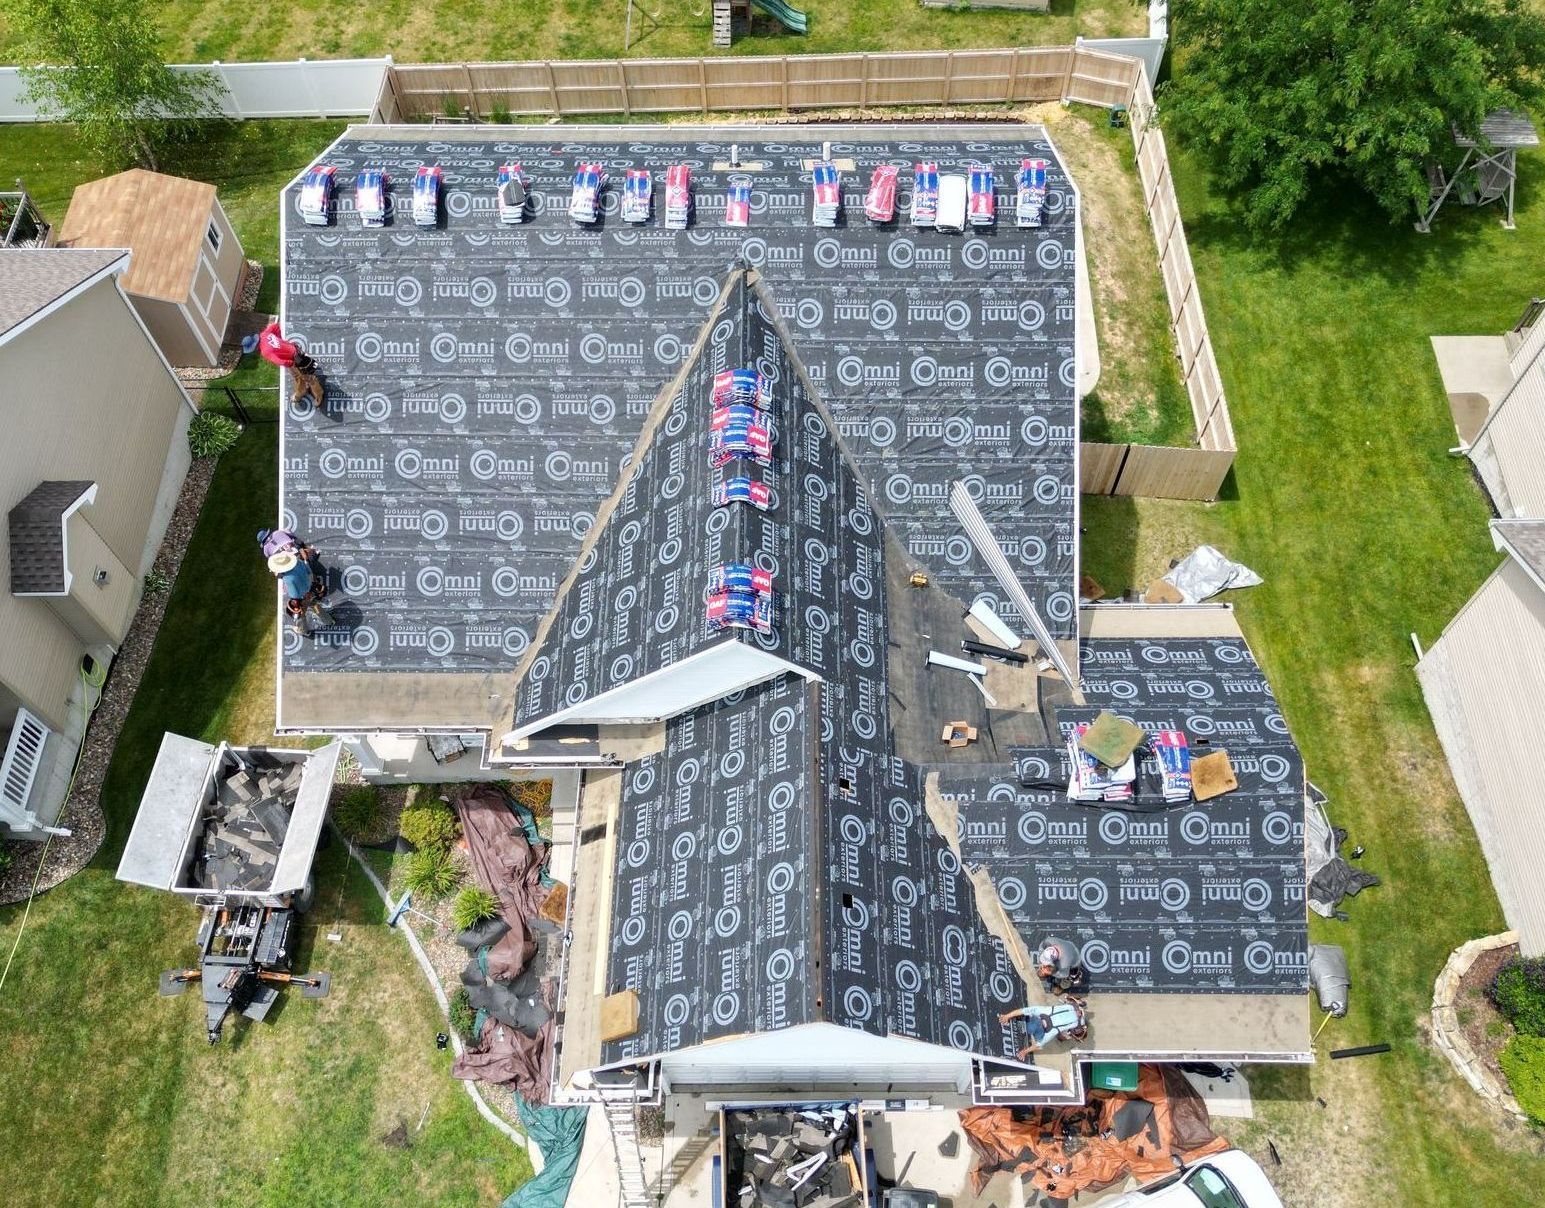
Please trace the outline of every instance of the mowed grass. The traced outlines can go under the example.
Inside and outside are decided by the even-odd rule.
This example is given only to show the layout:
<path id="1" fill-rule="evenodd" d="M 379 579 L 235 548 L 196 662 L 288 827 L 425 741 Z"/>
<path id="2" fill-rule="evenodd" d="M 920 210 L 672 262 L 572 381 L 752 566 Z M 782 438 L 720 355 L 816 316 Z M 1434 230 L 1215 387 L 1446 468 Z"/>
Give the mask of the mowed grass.
<path id="1" fill-rule="evenodd" d="M 497 1201 L 530 1175 L 526 1157 L 480 1119 L 433 1042 L 443 1020 L 420 972 L 363 875 L 334 847 L 319 856 L 317 903 L 299 937 L 295 967 L 328 969 L 334 976 L 332 997 L 316 1003 L 288 993 L 261 1026 L 233 1020 L 220 1047 L 206 1045 L 198 992 L 163 1001 L 155 993 L 158 973 L 193 961 L 198 911 L 170 895 L 119 884 L 112 875 L 164 731 L 240 743 L 272 742 L 274 590 L 252 538 L 277 510 L 277 425 L 258 423 L 221 460 L 136 701 L 123 730 L 102 794 L 110 833 L 94 865 L 34 902 L 0 998 L 0 1137 L 0 1178 L 6 1205 L 111 1204 L 246 1205 L 430 1203 L 479 1205 Z M 168 169 L 215 182 L 249 255 L 276 271 L 277 190 L 340 129 L 339 124 L 296 122 L 231 127 L 169 160 Z M 11 126 L 0 132 L 0 159 L 19 165 L 48 217 L 60 220 L 74 185 L 109 169 L 81 158 L 66 130 Z M 249 360 L 242 373 L 245 397 L 260 419 L 275 415 L 274 379 Z M 22 926 L 22 907 L 0 908 L 0 958 L 10 951 Z M 381 1143 L 400 1123 L 409 1134 L 406 1150 Z M 276 276 L 263 292 L 276 300 Z"/>
<path id="2" fill-rule="evenodd" d="M 616 58 L 624 54 L 627 0 L 383 0 L 342 6 L 315 0 L 290 0 L 276 10 L 229 0 L 168 0 L 147 10 L 159 23 L 168 60 L 194 62 L 392 56 L 401 62 Z M 975 11 L 924 8 L 917 0 L 802 0 L 811 31 L 805 36 L 790 34 L 770 17 L 755 13 L 753 34 L 735 42 L 732 54 L 787 54 L 1069 44 L 1077 33 L 1090 37 L 1146 35 L 1146 10 L 1130 0 L 1054 0 L 1049 14 L 984 9 Z M 633 17 L 632 57 L 679 57 L 717 53 L 712 46 L 712 0 L 692 0 L 680 6 L 645 0 Z M 0 21 L 0 62 L 15 59 L 13 40 Z"/>
<path id="3" fill-rule="evenodd" d="M 1331 818 L 1368 850 L 1362 862 L 1385 882 L 1348 903 L 1350 924 L 1311 918 L 1312 939 L 1346 946 L 1352 965 L 1351 1015 L 1326 1028 L 1314 1069 L 1255 1074 L 1257 1122 L 1230 1133 L 1264 1156 L 1271 1138 L 1285 1161 L 1273 1175 L 1288 1204 L 1514 1205 L 1545 1177 L 1538 1136 L 1500 1124 L 1423 1039 L 1434 980 L 1452 948 L 1504 925 L 1471 825 L 1451 782 L 1413 671 L 1412 631 L 1429 645 L 1499 560 L 1485 531 L 1489 511 L 1465 461 L 1445 452 L 1457 442 L 1428 338 L 1432 334 L 1500 334 L 1539 289 L 1545 246 L 1545 155 L 1521 156 L 1518 230 L 1504 232 L 1494 210 L 1446 209 L 1429 237 L 1387 219 L 1328 182 L 1321 203 L 1282 238 L 1250 237 L 1197 164 L 1177 155 L 1175 165 L 1184 218 L 1241 449 L 1225 500 L 1213 505 L 1085 498 L 1083 564 L 1110 592 L 1145 583 L 1203 539 L 1261 571 L 1265 585 L 1236 594 L 1239 619 L 1281 702 L 1315 783 L 1329 793 Z M 1326 1049 L 1383 1042 L 1394 1046 L 1388 1055 L 1328 1062 Z"/>

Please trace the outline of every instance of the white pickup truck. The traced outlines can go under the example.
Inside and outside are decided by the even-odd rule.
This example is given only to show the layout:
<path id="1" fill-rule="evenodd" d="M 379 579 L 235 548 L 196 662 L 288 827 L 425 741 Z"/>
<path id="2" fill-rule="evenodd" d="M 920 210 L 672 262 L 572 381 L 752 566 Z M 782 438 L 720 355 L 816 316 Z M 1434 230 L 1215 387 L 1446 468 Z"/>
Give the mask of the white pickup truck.
<path id="1" fill-rule="evenodd" d="M 1198 1161 L 1171 1175 L 1114 1199 L 1100 1201 L 1097 1208 L 1282 1208 L 1281 1201 L 1259 1165 L 1248 1154 L 1236 1149 L 1231 1149 Z"/>

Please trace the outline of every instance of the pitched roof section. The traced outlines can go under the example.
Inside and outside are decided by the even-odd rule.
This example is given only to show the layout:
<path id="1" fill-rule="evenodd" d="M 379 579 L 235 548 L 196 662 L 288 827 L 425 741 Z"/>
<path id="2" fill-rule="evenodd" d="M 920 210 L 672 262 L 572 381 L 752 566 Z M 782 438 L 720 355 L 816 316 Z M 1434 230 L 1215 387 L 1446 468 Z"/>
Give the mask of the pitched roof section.
<path id="1" fill-rule="evenodd" d="M 81 185 L 75 191 L 59 234 L 60 246 L 81 248 L 128 247 L 133 253 L 130 267 L 123 279 L 124 290 L 140 296 L 176 303 L 186 301 L 192 288 L 200 251 L 216 198 L 214 185 L 136 168 Z"/>
<path id="2" fill-rule="evenodd" d="M 625 480 L 601 516 L 539 637 L 519 692 L 515 718 L 517 734 L 557 720 L 629 720 L 667 716 L 795 668 L 810 677 L 834 677 L 844 659 L 872 666 L 878 657 L 870 628 L 854 612 L 881 592 L 879 521 L 868 504 L 857 470 L 840 449 L 835 426 L 780 332 L 776 306 L 753 274 L 734 270 L 687 363 L 647 422 Z M 765 468 L 742 460 L 714 469 L 709 454 L 714 375 L 737 368 L 755 368 L 770 386 L 773 462 Z M 775 601 L 772 631 L 710 628 L 705 603 L 708 578 L 716 566 L 746 564 L 771 575 Z M 718 483 L 742 471 L 770 489 L 766 508 L 744 503 L 714 504 Z"/>
<path id="3" fill-rule="evenodd" d="M 13 595 L 64 595 L 69 589 L 65 540 L 65 524 L 69 515 L 83 502 L 90 502 L 96 485 L 89 481 L 50 481 L 42 482 L 9 512 L 10 590 Z"/>
<path id="4" fill-rule="evenodd" d="M 1545 587 L 1545 519 L 1504 519 L 1492 521 L 1491 527 L 1511 555 L 1516 558 L 1535 580 Z"/>
<path id="5" fill-rule="evenodd" d="M 45 249 L 7 249 L 0 256 L 0 337 L 124 258 L 122 250 L 75 250 L 49 248 Z"/>
<path id="6" fill-rule="evenodd" d="M 790 674 L 679 717 L 668 725 L 665 749 L 627 766 L 623 781 L 616 875 L 614 879 L 607 991 L 634 988 L 640 999 L 639 1027 L 632 1036 L 603 1046 L 603 1064 L 652 1056 L 727 1036 L 768 1031 L 811 1022 L 818 1018 L 815 937 L 812 918 L 816 888 L 811 801 L 817 789 L 811 753 L 820 721 L 812 695 L 820 688 Z"/>

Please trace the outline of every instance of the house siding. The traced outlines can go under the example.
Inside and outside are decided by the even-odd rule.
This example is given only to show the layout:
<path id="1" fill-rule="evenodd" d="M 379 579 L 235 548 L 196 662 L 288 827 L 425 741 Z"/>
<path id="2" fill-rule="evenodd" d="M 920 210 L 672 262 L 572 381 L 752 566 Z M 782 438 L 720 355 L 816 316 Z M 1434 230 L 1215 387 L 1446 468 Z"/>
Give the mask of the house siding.
<path id="1" fill-rule="evenodd" d="M 110 277 L 0 348 L 0 380 L 6 383 L 8 439 L 0 442 L 0 505 L 8 511 L 43 479 L 80 479 L 98 482 L 97 500 L 81 514 L 123 566 L 142 571 L 149 551 L 159 544 L 169 512 L 164 496 L 179 489 L 188 463 L 186 448 L 177 448 L 190 411 L 184 395 L 145 335 Z M 0 682 L 57 731 L 66 728 L 69 698 L 85 646 L 43 598 L 17 598 L 0 593 Z M 8 538 L 0 528 L 0 550 L 8 564 Z"/>
<path id="2" fill-rule="evenodd" d="M 1509 558 L 1477 591 L 1417 665 L 1417 674 L 1456 785 L 1473 823 L 1507 922 L 1518 930 L 1525 955 L 1545 955 L 1545 879 L 1538 873 L 1545 856 L 1545 808 L 1530 770 L 1538 755 L 1537 715 L 1545 684 L 1545 594 L 1517 562 Z"/>

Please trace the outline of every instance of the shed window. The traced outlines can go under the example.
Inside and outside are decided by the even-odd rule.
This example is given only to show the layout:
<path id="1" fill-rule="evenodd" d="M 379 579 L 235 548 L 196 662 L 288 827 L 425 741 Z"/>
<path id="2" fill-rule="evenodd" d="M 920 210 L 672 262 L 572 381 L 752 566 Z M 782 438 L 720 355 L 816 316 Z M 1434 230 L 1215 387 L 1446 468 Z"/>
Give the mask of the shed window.
<path id="1" fill-rule="evenodd" d="M 212 220 L 207 227 L 206 238 L 209 245 L 214 252 L 218 253 L 221 245 L 221 234 L 216 224 Z"/>

